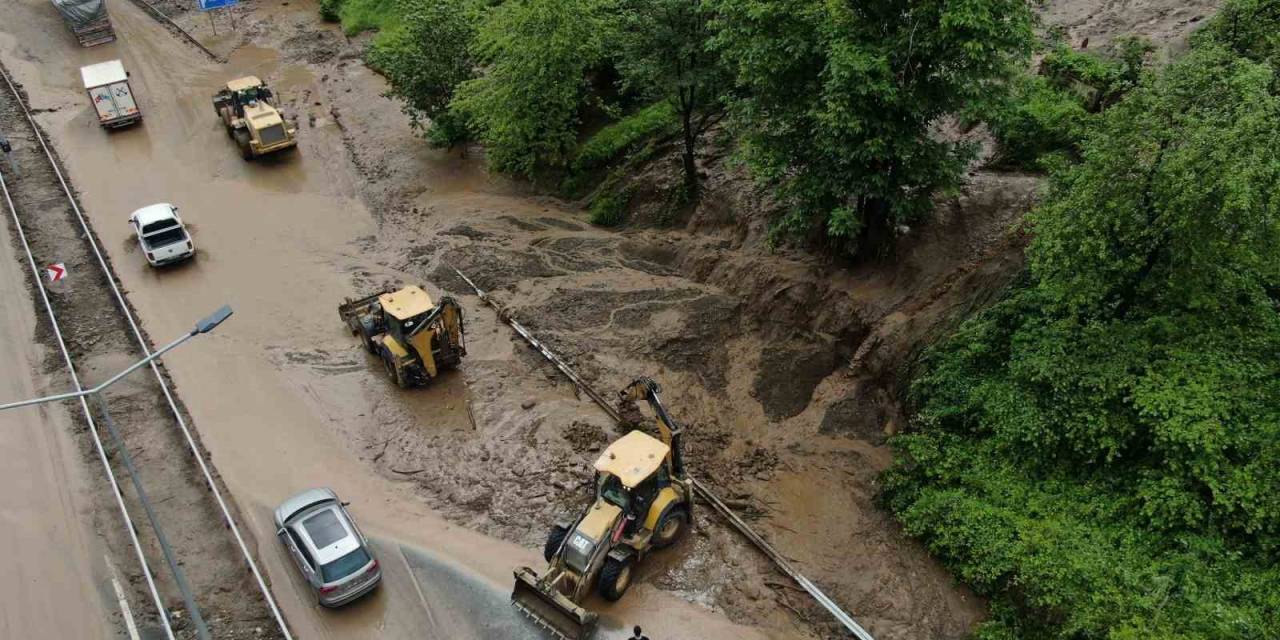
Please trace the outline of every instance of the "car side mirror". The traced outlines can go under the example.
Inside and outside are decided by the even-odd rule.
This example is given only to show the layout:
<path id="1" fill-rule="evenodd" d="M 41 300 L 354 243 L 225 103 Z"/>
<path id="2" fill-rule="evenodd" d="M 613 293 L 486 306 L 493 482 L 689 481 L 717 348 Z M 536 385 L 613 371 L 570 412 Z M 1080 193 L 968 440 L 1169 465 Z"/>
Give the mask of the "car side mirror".
<path id="1" fill-rule="evenodd" d="M 286 530 L 284 528 L 280 528 L 276 532 L 278 536 L 282 536 L 286 534 Z"/>
<path id="2" fill-rule="evenodd" d="M 350 502 L 345 501 L 340 503 L 341 505 L 341 506 L 345 507 L 350 505 Z"/>

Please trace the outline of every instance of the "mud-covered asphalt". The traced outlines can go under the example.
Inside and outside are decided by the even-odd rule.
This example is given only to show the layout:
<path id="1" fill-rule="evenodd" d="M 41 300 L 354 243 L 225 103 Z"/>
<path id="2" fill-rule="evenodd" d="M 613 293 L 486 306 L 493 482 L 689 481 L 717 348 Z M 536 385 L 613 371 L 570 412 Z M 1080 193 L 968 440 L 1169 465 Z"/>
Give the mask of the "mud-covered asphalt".
<path id="1" fill-rule="evenodd" d="M 416 281 L 424 275 L 385 264 L 370 241 L 379 228 L 357 192 L 365 178 L 351 164 L 340 127 L 331 119 L 304 123 L 299 153 L 247 164 L 238 157 L 214 116 L 208 97 L 227 79 L 252 72 L 269 79 L 278 91 L 300 105 L 321 81 L 307 66 L 291 64 L 270 48 L 240 47 L 222 67 L 177 40 L 129 2 L 110 5 L 118 43 L 85 50 L 76 47 L 45 0 L 19 0 L 0 6 L 0 57 L 27 93 L 63 162 L 122 284 L 148 332 L 159 340 L 187 331 L 192 320 L 227 302 L 237 310 L 231 321 L 166 357 L 166 365 L 202 439 L 257 543 L 257 553 L 294 631 L 304 638 L 419 638 L 428 629 L 437 637 L 521 637 L 527 627 L 505 603 L 514 566 L 539 564 L 536 551 L 453 525 L 426 505 L 413 485 L 369 463 L 364 435 L 377 432 L 392 414 L 398 427 L 436 434 L 467 433 L 484 406 L 474 406 L 465 371 L 442 380 L 430 390 L 403 393 L 388 385 L 337 322 L 336 303 L 371 281 Z M 275 541 L 269 511 L 286 496 L 310 486 L 330 486 L 352 504 L 351 511 L 379 547 L 387 582 L 371 597 L 340 611 L 321 610 Z M 639 619 L 656 632 L 692 631 L 704 637 L 760 637 L 717 613 L 642 584 L 622 603 L 604 611 L 604 638 L 623 634 L 621 627 Z M 200 254 L 193 263 L 159 271 L 147 268 L 125 223 L 130 210 L 159 201 L 176 203 L 192 229 Z M 123 59 L 144 112 L 143 126 L 111 134 L 98 129 L 79 87 L 78 66 L 111 58 Z M 513 346 L 492 315 L 472 304 L 468 317 L 473 361 L 516 362 Z M 535 394 L 573 416 L 594 413 L 563 388 L 512 383 L 505 391 L 524 397 Z M 123 549 L 114 549 L 117 568 L 137 580 L 137 570 Z M 94 523 L 102 528 L 121 526 L 98 503 Z M 30 306 L 7 305 L 5 319 L 18 323 Z M 191 561 L 240 567 L 237 558 L 206 557 Z M 27 328 L 14 323 L 15 336 L 28 336 L 33 319 L 26 316 Z M 208 597 L 234 599 L 250 596 L 229 591 Z M 3 268 L 19 274 L 20 262 L 8 261 Z M 85 309 L 85 314 L 111 314 L 111 309 Z M 541 532 L 546 521 L 526 523 Z"/>

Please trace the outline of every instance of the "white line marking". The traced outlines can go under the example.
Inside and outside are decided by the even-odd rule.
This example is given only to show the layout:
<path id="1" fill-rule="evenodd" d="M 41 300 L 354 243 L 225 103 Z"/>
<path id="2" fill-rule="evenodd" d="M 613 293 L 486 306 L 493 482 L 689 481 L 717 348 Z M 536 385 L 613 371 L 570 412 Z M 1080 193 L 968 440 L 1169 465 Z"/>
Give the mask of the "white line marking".
<path id="1" fill-rule="evenodd" d="M 402 561 L 408 573 L 409 579 L 413 585 L 432 628 L 438 629 L 439 626 L 435 619 L 427 600 L 425 596 L 402 547 L 397 544 L 397 550 Z"/>
<path id="2" fill-rule="evenodd" d="M 121 585 L 117 577 L 117 573 L 115 568 L 108 557 L 104 555 L 104 559 L 106 562 L 111 575 L 111 582 L 116 595 L 119 607 L 126 624 L 129 636 L 131 640 L 140 640 L 140 636 L 135 623 L 128 601 Z"/>

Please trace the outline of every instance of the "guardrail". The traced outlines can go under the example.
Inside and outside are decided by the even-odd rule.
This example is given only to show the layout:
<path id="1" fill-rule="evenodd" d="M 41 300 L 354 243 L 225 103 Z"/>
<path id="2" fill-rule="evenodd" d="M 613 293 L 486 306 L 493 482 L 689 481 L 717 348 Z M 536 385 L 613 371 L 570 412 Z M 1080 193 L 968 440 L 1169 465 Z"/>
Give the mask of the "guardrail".
<path id="1" fill-rule="evenodd" d="M 805 577 L 704 484 L 695 478 L 691 478 L 696 492 L 749 541 L 776 565 L 778 569 L 794 581 L 851 633 L 860 640 L 874 640 L 872 636 L 846 612 L 811 581 Z M 481 300 L 496 310 L 500 318 L 589 397 L 616 422 L 624 422 L 619 412 L 557 355 L 515 319 L 509 311 L 496 301 L 458 269 L 453 268 L 454 272 L 466 282 Z"/>

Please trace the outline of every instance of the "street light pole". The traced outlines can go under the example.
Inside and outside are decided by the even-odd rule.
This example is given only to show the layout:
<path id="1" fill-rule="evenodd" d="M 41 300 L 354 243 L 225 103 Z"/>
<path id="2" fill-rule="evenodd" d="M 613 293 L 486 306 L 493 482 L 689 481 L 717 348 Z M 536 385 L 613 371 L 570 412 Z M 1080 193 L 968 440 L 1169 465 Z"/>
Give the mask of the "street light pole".
<path id="1" fill-rule="evenodd" d="M 211 640 L 210 632 L 200 612 L 184 573 L 178 563 L 143 487 L 136 467 L 109 411 L 103 391 L 126 376 L 197 335 L 210 332 L 229 317 L 232 313 L 231 307 L 224 305 L 212 314 L 199 321 L 192 330 L 96 386 L 90 389 L 60 394 L 0 405 L 0 410 L 10 409 L 62 400 L 93 396 L 105 421 L 114 446 L 128 472 L 137 496 L 145 511 L 163 554 L 182 596 L 199 640 Z"/>
<path id="2" fill-rule="evenodd" d="M 90 389 L 48 396 L 4 404 L 0 405 L 0 410 L 9 409 L 62 400 L 71 399 L 97 394 L 124 377 L 199 334 L 210 332 L 233 313 L 229 306 L 225 305 L 214 313 L 198 322 L 192 330 L 108 379 L 104 382 Z"/>

